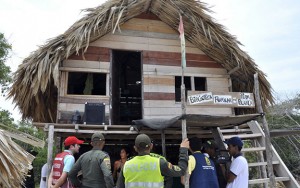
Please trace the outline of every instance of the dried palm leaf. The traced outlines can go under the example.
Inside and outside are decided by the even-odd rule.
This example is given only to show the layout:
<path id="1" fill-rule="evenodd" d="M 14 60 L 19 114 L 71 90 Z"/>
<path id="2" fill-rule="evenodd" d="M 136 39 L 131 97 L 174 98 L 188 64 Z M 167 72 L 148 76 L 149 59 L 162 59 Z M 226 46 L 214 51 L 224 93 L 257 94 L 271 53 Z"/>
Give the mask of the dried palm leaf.
<path id="1" fill-rule="evenodd" d="M 31 164 L 34 158 L 35 157 L 31 155 L 18 145 L 5 133 L 6 131 L 0 129 L 0 175 L 1 173 L 0 180 L 0 186 L 4 188 L 10 188 L 21 187 L 21 185 L 25 179 L 28 172 L 28 171 L 32 169 L 32 168 Z"/>

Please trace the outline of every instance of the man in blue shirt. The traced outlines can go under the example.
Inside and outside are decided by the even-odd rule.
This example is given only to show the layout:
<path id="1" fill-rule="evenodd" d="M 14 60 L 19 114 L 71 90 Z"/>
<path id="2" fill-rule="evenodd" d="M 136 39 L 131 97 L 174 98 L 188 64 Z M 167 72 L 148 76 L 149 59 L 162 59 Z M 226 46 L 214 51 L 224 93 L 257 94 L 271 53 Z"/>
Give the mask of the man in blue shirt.
<path id="1" fill-rule="evenodd" d="M 201 139 L 196 137 L 190 139 L 190 151 L 194 154 L 189 156 L 188 171 L 189 172 L 190 188 L 219 188 L 219 186 L 215 167 L 213 161 L 208 157 L 210 156 L 206 153 L 201 153 L 202 145 Z M 184 185 L 184 177 L 182 177 L 182 182 Z"/>

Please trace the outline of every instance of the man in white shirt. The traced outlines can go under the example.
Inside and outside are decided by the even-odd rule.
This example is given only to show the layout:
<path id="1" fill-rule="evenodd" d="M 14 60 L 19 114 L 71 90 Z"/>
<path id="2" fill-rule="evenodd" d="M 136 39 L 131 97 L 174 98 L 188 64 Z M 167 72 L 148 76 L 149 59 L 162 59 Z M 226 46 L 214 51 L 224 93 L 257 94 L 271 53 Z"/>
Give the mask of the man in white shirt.
<path id="1" fill-rule="evenodd" d="M 227 175 L 227 179 L 228 185 L 227 183 L 227 188 L 248 188 L 249 173 L 247 160 L 242 155 L 241 150 L 243 146 L 243 144 L 242 140 L 238 137 L 233 137 L 223 142 L 227 144 L 229 153 L 234 159 L 233 160 L 230 167 L 230 170 Z"/>
<path id="2" fill-rule="evenodd" d="M 41 188 L 47 188 L 46 184 L 46 180 L 48 168 L 47 163 L 43 165 L 41 172 L 40 187 Z"/>

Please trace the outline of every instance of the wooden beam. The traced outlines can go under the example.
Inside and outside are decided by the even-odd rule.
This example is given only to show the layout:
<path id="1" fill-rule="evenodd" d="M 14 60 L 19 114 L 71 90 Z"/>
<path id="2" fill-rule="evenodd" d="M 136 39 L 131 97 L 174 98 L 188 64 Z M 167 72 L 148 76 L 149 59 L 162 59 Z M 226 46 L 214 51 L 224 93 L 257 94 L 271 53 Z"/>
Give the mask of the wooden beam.
<path id="1" fill-rule="evenodd" d="M 274 173 L 273 169 L 272 160 L 273 156 L 271 148 L 271 142 L 269 129 L 267 121 L 265 116 L 262 116 L 262 122 L 264 130 L 265 136 L 265 143 L 266 151 L 267 163 L 268 173 L 270 180 L 270 187 L 276 187 L 276 185 Z M 258 78 L 258 73 L 255 73 L 254 78 L 254 86 L 255 90 L 254 91 L 257 109 L 258 113 L 264 114 L 263 110 L 260 95 L 259 83 Z"/>
<path id="2" fill-rule="evenodd" d="M 261 151 L 265 151 L 266 148 L 264 147 L 256 147 L 252 148 L 243 148 L 242 150 L 243 154 L 245 152 L 252 152 Z"/>
<path id="3" fill-rule="evenodd" d="M 261 179 L 257 179 L 249 180 L 249 182 L 247 182 L 251 185 L 252 184 L 257 184 L 266 183 L 270 181 L 270 179 L 268 178 L 265 178 Z M 275 181 L 288 181 L 291 179 L 288 177 L 277 177 L 276 176 Z"/>
<path id="4" fill-rule="evenodd" d="M 254 163 L 249 163 L 248 166 L 251 167 L 264 166 L 268 165 L 267 164 L 267 162 L 258 162 Z M 274 165 L 275 164 L 279 164 L 279 161 L 273 161 L 272 164 Z"/>
<path id="5" fill-rule="evenodd" d="M 75 72 L 84 72 L 99 73 L 109 73 L 109 70 L 105 69 L 99 69 L 83 68 L 78 68 L 64 67 L 60 67 L 59 69 L 60 71 Z"/>

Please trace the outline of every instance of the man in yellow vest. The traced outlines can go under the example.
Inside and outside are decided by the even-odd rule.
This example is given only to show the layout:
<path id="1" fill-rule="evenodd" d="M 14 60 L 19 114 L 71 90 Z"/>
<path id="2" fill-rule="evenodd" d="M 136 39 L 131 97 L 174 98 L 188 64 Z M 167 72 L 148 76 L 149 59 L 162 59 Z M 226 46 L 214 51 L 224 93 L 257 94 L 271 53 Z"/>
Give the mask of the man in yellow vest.
<path id="1" fill-rule="evenodd" d="M 126 162 L 120 174 L 117 184 L 117 188 L 160 188 L 164 187 L 164 176 L 173 177 L 179 177 L 184 175 L 188 164 L 188 157 L 187 152 L 189 147 L 189 143 L 188 139 L 183 140 L 180 146 L 180 152 L 179 157 L 178 166 L 173 165 L 165 160 L 164 159 L 150 156 L 150 152 L 153 146 L 149 137 L 145 134 L 141 134 L 136 137 L 134 148 L 139 155 Z"/>

